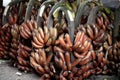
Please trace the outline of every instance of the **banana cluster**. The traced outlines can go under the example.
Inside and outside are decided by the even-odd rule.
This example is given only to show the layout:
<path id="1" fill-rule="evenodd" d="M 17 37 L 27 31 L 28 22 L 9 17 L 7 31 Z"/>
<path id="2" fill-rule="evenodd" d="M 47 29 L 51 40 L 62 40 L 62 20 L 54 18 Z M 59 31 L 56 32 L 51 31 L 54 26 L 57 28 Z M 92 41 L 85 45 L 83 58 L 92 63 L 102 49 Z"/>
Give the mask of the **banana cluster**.
<path id="1" fill-rule="evenodd" d="M 84 26 L 82 25 L 80 26 L 80 30 L 81 30 L 86 33 L 86 34 L 92 41 L 94 45 L 100 45 L 108 38 L 106 37 L 107 33 L 102 29 L 99 29 L 95 26 L 97 25 L 92 24 L 94 25 L 88 25 Z"/>
<path id="2" fill-rule="evenodd" d="M 120 55 L 120 41 L 118 41 L 112 45 L 108 50 L 108 61 L 109 59 L 108 67 L 113 70 L 115 71 L 113 72 L 117 72 L 117 70 L 120 66 L 119 67 Z M 112 65 L 112 66 L 111 67 L 111 65 Z"/>
<path id="3" fill-rule="evenodd" d="M 20 34 L 23 39 L 32 39 L 32 34 L 33 30 L 37 28 L 37 23 L 34 21 L 26 21 L 28 22 L 24 22 L 20 25 L 19 30 L 20 28 Z"/>
<path id="4" fill-rule="evenodd" d="M 57 36 L 57 29 L 55 28 L 49 28 L 48 30 L 48 27 L 44 26 L 44 29 L 43 29 L 40 27 L 34 30 L 32 36 L 33 34 L 32 46 L 36 49 L 40 49 L 44 48 L 45 50 L 45 51 L 49 52 L 50 51 L 52 47 L 51 46 L 55 43 Z"/>
<path id="5" fill-rule="evenodd" d="M 97 15 L 96 20 L 96 24 L 98 29 L 103 29 L 105 32 L 109 27 L 109 26 L 111 23 L 112 19 L 109 19 L 107 15 L 108 14 L 106 14 L 102 12 L 98 14 Z"/>
<path id="6" fill-rule="evenodd" d="M 31 48 L 27 46 L 22 44 L 23 43 L 19 43 L 18 49 L 17 54 L 18 52 L 17 61 L 18 59 L 18 64 L 17 65 L 18 69 L 25 71 L 32 71 L 32 69 L 30 65 L 30 61 L 29 57 L 30 59 Z"/>
<path id="7" fill-rule="evenodd" d="M 0 58 L 5 58 L 5 59 L 9 58 L 9 50 L 11 39 L 11 27 L 7 24 L 4 25 L 4 26 L 0 28 Z"/>
<path id="8" fill-rule="evenodd" d="M 57 68 L 58 67 L 63 70 L 59 71 L 61 72 L 59 78 L 62 79 L 68 80 L 69 79 L 79 79 L 81 80 L 91 75 L 91 74 L 95 74 L 95 70 L 93 66 L 94 66 L 93 61 L 94 60 L 96 59 L 96 55 L 93 49 L 93 48 L 90 38 L 89 39 L 83 31 L 78 31 L 75 37 L 74 44 L 72 43 L 70 39 L 70 35 L 66 33 L 65 35 L 63 34 L 60 36 L 59 37 L 57 41 L 56 42 L 56 46 L 54 46 L 54 52 L 56 53 L 55 58 L 55 62 L 57 66 L 58 64 Z M 90 64 L 92 65 L 87 65 Z"/>
<path id="9" fill-rule="evenodd" d="M 108 62 L 107 55 L 104 55 L 106 54 L 102 51 L 104 50 L 100 51 L 96 51 L 96 60 L 93 61 L 95 70 L 96 70 L 96 73 L 94 74 L 107 74 L 109 71 L 110 73 L 110 71 L 107 66 Z M 103 49 L 103 48 L 102 47 L 102 49 Z"/>
<path id="10" fill-rule="evenodd" d="M 73 53 L 72 52 L 68 52 L 66 51 L 65 53 L 59 52 L 56 53 L 55 58 L 56 67 L 60 68 L 57 70 L 60 70 L 60 73 L 59 78 L 62 79 L 68 80 L 71 79 L 76 80 L 74 79 L 83 80 L 83 79 L 88 77 L 92 74 L 95 74 L 95 69 L 94 65 L 92 61 L 94 59 L 96 59 L 95 54 L 93 51 L 89 51 L 87 55 L 82 58 L 75 58 L 72 62 L 72 58 L 71 57 Z"/>
<path id="11" fill-rule="evenodd" d="M 53 57 L 53 53 L 46 53 L 44 49 L 40 49 L 36 50 L 36 51 L 31 53 L 30 59 L 30 63 L 31 65 L 41 76 L 40 80 L 44 80 L 49 79 L 53 76 L 54 76 L 54 75 L 56 72 L 54 65 L 51 63 L 51 61 Z"/>
<path id="12" fill-rule="evenodd" d="M 11 32 L 12 38 L 10 50 L 9 54 L 13 59 L 17 60 L 17 57 L 18 53 L 17 53 L 19 42 L 20 37 L 19 32 L 19 26 L 15 24 L 15 25 L 12 26 Z"/>
<path id="13" fill-rule="evenodd" d="M 14 6 L 10 7 L 10 11 L 8 15 L 8 23 L 11 25 L 16 24 L 18 20 L 18 12 L 17 7 L 18 9 L 19 5 L 12 5 Z"/>

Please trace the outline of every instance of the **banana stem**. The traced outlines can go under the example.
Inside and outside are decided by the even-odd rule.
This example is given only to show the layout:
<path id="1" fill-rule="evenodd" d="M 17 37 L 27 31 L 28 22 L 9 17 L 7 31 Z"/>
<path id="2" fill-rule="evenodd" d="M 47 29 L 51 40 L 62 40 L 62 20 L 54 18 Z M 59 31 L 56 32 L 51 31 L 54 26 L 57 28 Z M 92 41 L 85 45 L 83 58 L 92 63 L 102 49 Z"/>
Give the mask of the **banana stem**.
<path id="1" fill-rule="evenodd" d="M 41 23 L 43 19 L 42 17 L 45 9 L 49 6 L 53 6 L 54 2 L 53 0 L 49 1 L 45 1 L 41 6 L 39 9 L 37 19 L 37 24 L 40 28 L 42 25 L 42 23 Z"/>
<path id="2" fill-rule="evenodd" d="M 119 8 L 115 10 L 114 18 L 115 16 L 115 18 L 113 22 L 113 27 L 114 25 L 113 32 L 113 43 L 115 43 L 116 42 L 119 35 L 119 27 L 120 15 L 120 6 Z"/>
<path id="3" fill-rule="evenodd" d="M 23 10 L 23 6 L 24 6 L 22 2 L 21 1 L 20 6 L 19 13 L 18 14 L 19 24 L 21 21 L 19 20 L 22 20 L 22 15 L 21 15 Z"/>
<path id="4" fill-rule="evenodd" d="M 53 6 L 50 12 L 47 20 L 48 24 L 48 26 L 49 28 L 53 26 L 53 21 L 52 16 L 55 10 L 62 5 L 65 5 L 63 4 L 67 1 L 65 0 L 61 0 Z"/>
<path id="5" fill-rule="evenodd" d="M 91 25 L 95 23 L 96 14 L 97 12 L 100 8 L 101 7 L 97 6 L 95 7 L 90 11 L 90 15 L 88 17 L 87 24 Z"/>
<path id="6" fill-rule="evenodd" d="M 76 12 L 75 23 L 75 27 L 76 29 L 79 25 L 81 16 L 82 16 L 83 12 L 83 10 L 88 1 L 83 1 L 85 2 L 80 3 L 78 9 L 77 14 Z"/>
<path id="7" fill-rule="evenodd" d="M 30 14 L 32 10 L 32 6 L 35 4 L 33 3 L 37 0 L 30 0 L 28 4 L 25 16 L 25 22 L 30 19 Z"/>

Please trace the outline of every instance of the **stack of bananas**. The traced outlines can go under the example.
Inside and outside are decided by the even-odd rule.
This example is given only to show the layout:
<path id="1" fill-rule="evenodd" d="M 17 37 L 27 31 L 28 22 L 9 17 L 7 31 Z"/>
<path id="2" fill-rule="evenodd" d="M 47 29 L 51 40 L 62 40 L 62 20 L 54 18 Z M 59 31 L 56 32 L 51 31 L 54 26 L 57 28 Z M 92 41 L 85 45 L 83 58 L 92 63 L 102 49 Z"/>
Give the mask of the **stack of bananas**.
<path id="1" fill-rule="evenodd" d="M 13 59 L 17 60 L 17 57 L 18 53 L 17 53 L 19 42 L 20 37 L 19 33 L 19 29 L 18 24 L 17 26 L 16 24 L 12 26 L 11 32 L 12 38 L 10 50 L 9 54 Z"/>
<path id="2" fill-rule="evenodd" d="M 53 59 L 53 49 L 52 49 L 55 43 L 57 36 L 57 30 L 56 28 L 52 28 L 48 29 L 45 25 L 43 29 L 39 27 L 40 28 L 35 29 L 33 32 L 33 38 L 32 43 L 31 41 L 34 50 L 31 54 L 30 61 L 31 66 L 42 76 L 41 79 L 49 79 L 54 76 L 55 72 L 56 73 L 54 65 L 52 64 L 55 64 L 50 61 Z"/>
<path id="3" fill-rule="evenodd" d="M 29 60 L 30 61 L 29 57 L 30 59 L 31 49 L 31 48 L 27 46 L 22 44 L 23 43 L 19 43 L 17 54 L 19 55 L 17 56 L 18 64 L 17 65 L 18 69 L 25 71 L 32 71 L 32 69 L 30 65 L 30 64 Z"/>
<path id="4" fill-rule="evenodd" d="M 103 74 L 108 74 L 113 72 L 117 72 L 118 68 L 120 68 L 119 62 L 120 60 L 120 42 L 119 38 L 114 44 L 113 41 L 113 31 L 114 27 L 109 26 L 112 24 L 114 18 L 111 17 L 112 13 L 109 9 L 106 8 L 98 2 L 96 1 L 81 1 L 80 5 L 76 0 L 50 0 L 43 2 L 42 1 L 37 4 L 37 1 L 35 2 L 31 0 L 28 4 L 27 9 L 25 7 L 26 15 L 25 13 L 23 7 L 22 9 L 22 4 L 13 5 L 9 10 L 10 11 L 7 18 L 9 24 L 5 24 L 4 26 L 0 28 L 0 58 L 9 58 L 9 56 L 16 61 L 17 66 L 19 70 L 26 71 L 30 71 L 35 70 L 41 76 L 39 80 L 50 80 L 54 79 L 61 80 L 83 80 L 91 75 L 96 74 L 98 75 Z M 21 12 L 17 11 L 18 9 L 19 7 Z M 82 14 L 86 11 L 88 11 L 84 14 Z M 40 8 L 39 10 L 38 12 L 38 8 Z M 24 8 L 26 5 L 25 3 Z M 19 15 L 21 14 L 22 16 Z M 120 34 L 120 29 L 119 32 Z"/>
<path id="5" fill-rule="evenodd" d="M 41 76 L 40 80 L 44 80 L 42 79 L 46 80 L 44 79 L 50 79 L 53 75 L 54 77 L 54 75 L 56 72 L 55 68 L 53 64 L 52 62 L 51 64 L 51 61 L 53 57 L 53 53 L 46 53 L 44 49 L 38 49 L 40 50 L 36 50 L 36 51 L 31 53 L 30 61 L 31 65 L 39 74 L 40 76 L 41 74 Z"/>
<path id="6" fill-rule="evenodd" d="M 0 58 L 5 58 L 5 59 L 9 58 L 9 51 L 11 39 L 11 27 L 7 24 L 4 25 L 4 26 L 0 28 L 0 36 L 1 34 L 0 39 Z"/>
<path id="7" fill-rule="evenodd" d="M 87 37 L 83 31 L 78 31 L 78 32 L 75 37 L 74 43 L 74 45 L 70 39 L 70 35 L 66 33 L 65 35 L 64 33 L 58 38 L 57 43 L 57 44 L 58 45 L 54 46 L 54 52 L 56 53 L 55 58 L 55 62 L 57 66 L 58 67 L 59 67 L 61 71 L 60 72 L 60 79 L 66 79 L 64 80 L 71 79 L 79 79 L 81 80 L 95 73 L 94 67 L 92 66 L 94 66 L 92 61 L 96 59 L 96 56 L 94 50 L 93 52 L 93 47 L 91 42 L 89 38 Z"/>
<path id="8" fill-rule="evenodd" d="M 118 68 L 120 68 L 119 62 L 120 60 L 120 41 L 119 41 L 115 43 L 111 46 L 109 48 L 107 54 L 108 52 L 108 57 L 109 63 L 108 65 L 109 69 L 113 70 L 111 71 L 113 73 L 112 71 L 116 72 L 118 71 Z"/>
<path id="9" fill-rule="evenodd" d="M 18 63 L 17 67 L 21 70 L 28 71 L 32 71 L 30 64 L 29 60 L 30 62 L 30 59 L 29 59 L 32 49 L 31 50 L 31 45 L 32 35 L 33 37 L 32 32 L 35 31 L 33 30 L 37 28 L 37 25 L 35 21 L 26 21 L 28 22 L 23 22 L 20 26 L 19 28 L 20 32 L 20 36 L 18 50 L 17 52 L 18 56 L 17 57 Z"/>
<path id="10" fill-rule="evenodd" d="M 92 26 L 88 25 L 84 26 L 80 26 L 81 30 L 87 34 L 88 36 L 92 41 L 93 45 L 96 45 L 94 46 L 99 45 L 100 45 L 106 40 L 106 36 L 107 36 L 105 31 L 101 29 L 98 29 L 96 25 L 95 27 L 94 23 Z"/>
<path id="11" fill-rule="evenodd" d="M 28 38 L 28 40 L 31 39 L 32 39 L 32 34 L 33 30 L 37 28 L 37 25 L 35 21 L 26 21 L 28 22 L 24 22 L 20 25 L 19 30 L 20 28 L 20 34 L 22 38 L 27 40 Z"/>
<path id="12" fill-rule="evenodd" d="M 39 27 L 39 28 L 34 30 L 33 33 L 33 38 L 32 45 L 35 49 L 39 49 L 44 48 L 46 52 L 47 50 L 47 52 L 51 51 L 52 47 L 52 45 L 56 44 L 55 43 L 55 41 L 57 37 L 57 29 L 56 28 L 52 28 L 48 29 L 45 25 L 44 29 L 43 29 Z"/>

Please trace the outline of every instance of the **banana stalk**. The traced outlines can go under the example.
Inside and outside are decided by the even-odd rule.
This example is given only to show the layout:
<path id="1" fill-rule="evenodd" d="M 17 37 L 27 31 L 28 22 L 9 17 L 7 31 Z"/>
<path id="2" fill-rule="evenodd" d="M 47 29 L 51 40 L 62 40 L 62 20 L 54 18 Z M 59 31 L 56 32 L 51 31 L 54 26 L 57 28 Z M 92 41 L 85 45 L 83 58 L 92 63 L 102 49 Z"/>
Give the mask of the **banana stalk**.
<path id="1" fill-rule="evenodd" d="M 114 27 L 113 32 L 113 43 L 115 43 L 116 42 L 119 35 L 119 25 L 120 17 L 119 12 L 120 14 L 120 7 L 117 9 L 116 10 L 114 16 L 115 18 L 113 24 Z"/>
<path id="2" fill-rule="evenodd" d="M 40 28 L 42 25 L 41 23 L 43 18 L 42 17 L 44 12 L 47 7 L 52 6 L 54 5 L 54 1 L 52 0 L 48 1 L 45 1 L 41 6 L 39 9 L 37 19 L 37 24 Z"/>
<path id="3" fill-rule="evenodd" d="M 51 27 L 52 25 L 53 23 L 52 16 L 54 12 L 59 6 L 64 5 L 66 4 L 63 4 L 67 1 L 65 0 L 61 0 L 53 6 L 49 14 L 47 22 L 48 22 L 48 24 L 52 24 L 50 26 L 48 25 L 48 27 Z"/>
<path id="4" fill-rule="evenodd" d="M 93 25 L 91 24 L 95 23 L 96 13 L 100 10 L 100 6 L 97 6 L 93 8 L 90 12 L 90 14 L 88 18 L 87 23 L 88 24 Z"/>
<path id="5" fill-rule="evenodd" d="M 56 12 L 61 11 L 65 13 L 66 14 L 66 18 L 68 22 L 69 32 L 69 33 L 71 36 L 70 35 L 72 43 L 74 39 L 74 13 L 71 13 L 73 12 L 68 9 L 68 8 L 61 6 L 59 3 L 59 5 L 56 9 L 55 7 L 53 7 L 51 11 L 49 16 L 48 19 L 47 23 L 48 21 L 48 26 L 49 28 L 53 26 L 53 24 L 52 13 L 54 15 Z M 53 11 L 54 9 L 55 8 L 55 9 L 55 11 Z"/>
<path id="6" fill-rule="evenodd" d="M 80 3 L 78 9 L 77 14 L 76 12 L 75 23 L 75 28 L 79 26 L 81 15 L 82 17 L 84 7 L 85 7 L 88 1 L 83 1 L 85 2 Z"/>
<path id="7" fill-rule="evenodd" d="M 36 0 L 30 0 L 27 7 L 26 14 L 25 14 L 25 22 L 30 19 L 30 14 L 32 10 L 32 8 L 34 5 L 40 5 L 40 4 L 36 4 L 40 2 Z M 36 3 L 36 2 L 38 2 Z"/>

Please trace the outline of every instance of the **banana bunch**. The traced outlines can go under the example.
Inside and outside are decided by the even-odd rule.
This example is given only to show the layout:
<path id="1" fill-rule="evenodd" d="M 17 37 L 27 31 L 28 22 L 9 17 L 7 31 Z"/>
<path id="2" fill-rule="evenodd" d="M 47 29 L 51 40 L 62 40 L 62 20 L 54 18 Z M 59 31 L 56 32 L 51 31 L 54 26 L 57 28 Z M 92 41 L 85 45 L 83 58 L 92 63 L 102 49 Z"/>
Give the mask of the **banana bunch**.
<path id="1" fill-rule="evenodd" d="M 102 29 L 98 29 L 96 25 L 94 24 L 92 25 L 88 25 L 84 26 L 82 25 L 80 26 L 80 30 L 82 30 L 92 41 L 94 45 L 99 45 L 103 44 L 103 41 L 104 43 L 107 38 L 106 35 L 108 34 Z"/>
<path id="2" fill-rule="evenodd" d="M 54 75 L 56 72 L 55 68 L 51 61 L 53 57 L 53 53 L 46 53 L 44 49 L 40 49 L 36 50 L 36 51 L 31 53 L 30 59 L 30 63 L 31 65 L 41 76 L 40 80 L 44 80 L 49 79 L 53 76 L 54 76 Z"/>
<path id="3" fill-rule="evenodd" d="M 56 67 L 60 68 L 56 70 L 61 70 L 58 72 L 60 72 L 59 76 L 59 80 L 68 80 L 73 79 L 77 77 L 80 79 L 83 77 L 81 76 L 80 76 L 78 72 L 79 72 L 80 68 L 79 68 L 75 66 L 79 65 L 79 63 L 81 60 L 81 58 L 75 59 L 72 63 L 71 59 L 71 55 L 72 53 L 65 51 L 67 52 L 63 52 L 65 53 L 58 51 L 60 52 L 56 52 L 55 59 L 54 58 L 56 65 Z"/>
<path id="4" fill-rule="evenodd" d="M 102 46 L 100 51 L 96 51 L 96 60 L 93 61 L 94 65 L 94 68 L 96 72 L 95 74 L 107 74 L 109 71 L 110 73 L 110 71 L 107 66 L 108 62 L 107 55 L 106 56 L 102 49 L 104 48 Z"/>
<path id="5" fill-rule="evenodd" d="M 8 23 L 11 25 L 15 24 L 16 22 L 17 24 L 18 18 L 18 10 L 17 10 L 19 7 L 19 5 L 12 5 L 14 6 L 10 7 L 10 11 L 8 15 Z"/>
<path id="6" fill-rule="evenodd" d="M 90 38 L 89 39 L 83 31 L 78 31 L 78 32 L 75 37 L 74 43 L 74 45 L 70 39 L 70 35 L 68 33 L 60 35 L 57 41 L 56 40 L 56 45 L 60 46 L 58 47 L 56 46 L 54 47 L 56 52 L 56 50 L 59 51 L 64 50 L 67 51 L 71 51 L 69 52 L 73 51 L 75 52 L 75 54 L 76 58 L 78 53 L 78 55 L 84 53 L 84 57 L 86 53 L 87 54 L 88 51 L 91 50 L 92 50 L 92 46 Z"/>
<path id="7" fill-rule="evenodd" d="M 75 37 L 74 44 L 72 43 L 70 39 L 70 35 L 66 33 L 65 35 L 63 34 L 60 36 L 59 37 L 57 41 L 56 40 L 56 45 L 54 47 L 54 52 L 56 53 L 55 58 L 55 62 L 57 66 L 58 64 L 57 68 L 58 67 L 62 69 L 60 75 L 59 74 L 60 79 L 64 79 L 67 80 L 72 78 L 73 79 L 79 79 L 81 80 L 91 75 L 91 74 L 95 74 L 95 69 L 94 71 L 93 63 L 92 61 L 96 59 L 96 55 L 93 49 L 93 47 L 91 41 L 86 35 L 83 31 L 78 31 Z M 92 63 L 91 65 L 87 65 L 91 63 Z M 74 59 L 71 58 L 74 57 Z"/>
<path id="8" fill-rule="evenodd" d="M 56 28 L 52 28 L 52 27 L 48 29 L 48 27 L 44 26 L 44 29 L 43 29 L 40 27 L 34 30 L 32 36 L 33 34 L 32 46 L 36 49 L 40 49 L 44 48 L 45 50 L 45 51 L 49 52 L 52 48 L 52 46 L 55 42 L 57 37 L 57 29 Z"/>
<path id="9" fill-rule="evenodd" d="M 71 57 L 73 53 L 71 52 L 66 52 L 68 51 L 64 52 L 65 53 L 58 51 L 60 52 L 56 52 L 55 59 L 56 67 L 58 67 L 60 71 L 59 79 L 60 77 L 60 79 L 64 79 L 65 77 L 65 80 L 74 79 L 72 80 L 77 79 L 84 80 L 82 79 L 86 78 L 92 74 L 95 74 L 94 64 L 93 64 L 92 60 L 97 58 L 95 58 L 95 53 L 93 57 L 93 54 L 94 52 L 93 51 L 89 51 L 87 55 L 85 57 L 81 58 L 75 58 L 72 62 L 72 58 Z"/>
<path id="10" fill-rule="evenodd" d="M 32 39 L 32 34 L 33 30 L 37 28 L 37 25 L 35 21 L 26 21 L 28 22 L 24 22 L 20 25 L 19 30 L 20 28 L 20 34 L 23 39 Z"/>
<path id="11" fill-rule="evenodd" d="M 99 29 L 103 29 L 105 32 L 108 28 L 109 30 L 109 25 L 111 24 L 112 20 L 113 19 L 108 18 L 107 14 L 103 13 L 105 12 L 99 12 L 101 13 L 97 14 L 96 20 L 96 24 L 98 28 Z"/>
<path id="12" fill-rule="evenodd" d="M 18 53 L 17 53 L 19 42 L 20 37 L 19 32 L 19 26 L 15 24 L 15 25 L 12 26 L 11 31 L 12 38 L 10 50 L 9 54 L 13 59 L 17 60 L 17 57 Z"/>
<path id="13" fill-rule="evenodd" d="M 11 35 L 11 27 L 7 24 L 4 25 L 4 26 L 0 28 L 0 58 L 5 58 L 5 59 L 9 58 L 8 53 L 9 53 L 9 49 L 12 36 Z"/>
<path id="14" fill-rule="evenodd" d="M 95 72 L 93 65 L 93 63 L 86 63 L 86 64 L 81 66 L 80 68 L 79 64 L 80 62 L 85 63 L 86 62 L 84 57 L 84 60 L 80 58 L 77 58 L 73 61 L 71 61 L 71 54 L 73 54 L 69 52 L 61 53 L 63 52 L 58 52 L 57 54 L 56 52 L 55 58 L 55 62 L 57 66 L 57 68 L 61 68 L 57 70 L 60 70 L 59 79 L 70 80 L 68 79 L 72 79 L 75 80 L 73 79 L 83 80 L 83 79 L 88 77 L 89 76 L 91 75 L 89 74 L 94 74 Z"/>
<path id="15" fill-rule="evenodd" d="M 109 59 L 108 67 L 114 71 L 112 72 L 117 72 L 118 68 L 119 68 L 120 54 L 120 41 L 118 41 L 112 45 L 108 50 L 108 61 Z"/>
<path id="16" fill-rule="evenodd" d="M 107 57 L 108 61 L 107 66 L 110 71 L 108 72 L 111 73 L 116 72 L 119 66 L 118 64 L 120 59 L 119 55 L 120 53 L 119 51 L 120 47 L 119 43 L 120 45 L 119 40 L 115 43 L 113 45 L 113 40 L 112 42 L 113 38 L 112 36 L 113 36 L 112 32 L 112 28 L 109 28 L 108 34 L 107 35 L 107 39 L 103 44 L 104 51 L 107 55 L 108 59 Z"/>
<path id="17" fill-rule="evenodd" d="M 17 52 L 18 55 L 17 56 L 18 64 L 17 65 L 18 69 L 25 71 L 32 71 L 32 69 L 30 65 L 30 58 L 31 48 L 27 46 L 22 44 L 23 43 L 19 43 L 19 44 Z"/>

